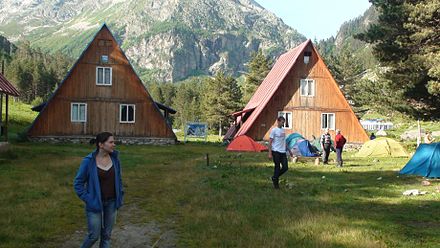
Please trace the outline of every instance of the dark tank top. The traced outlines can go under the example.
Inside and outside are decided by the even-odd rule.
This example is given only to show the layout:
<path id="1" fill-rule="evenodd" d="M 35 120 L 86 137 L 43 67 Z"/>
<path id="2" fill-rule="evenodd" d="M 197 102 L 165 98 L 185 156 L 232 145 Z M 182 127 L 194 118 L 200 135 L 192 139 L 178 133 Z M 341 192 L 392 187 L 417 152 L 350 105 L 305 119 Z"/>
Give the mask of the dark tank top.
<path id="1" fill-rule="evenodd" d="M 115 188 L 115 170 L 113 164 L 112 167 L 108 170 L 102 170 L 102 169 L 98 167 L 98 173 L 100 184 L 101 192 L 101 196 L 102 200 L 106 200 L 113 199 L 116 197 Z"/>

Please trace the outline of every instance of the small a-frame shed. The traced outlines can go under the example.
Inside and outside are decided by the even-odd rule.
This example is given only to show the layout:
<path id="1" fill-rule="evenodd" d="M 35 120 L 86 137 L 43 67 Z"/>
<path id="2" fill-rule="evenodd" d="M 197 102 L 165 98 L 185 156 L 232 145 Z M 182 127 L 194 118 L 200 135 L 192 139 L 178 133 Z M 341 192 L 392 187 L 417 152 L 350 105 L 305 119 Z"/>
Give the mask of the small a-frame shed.
<path id="1" fill-rule="evenodd" d="M 9 112 L 9 96 L 13 96 L 18 97 L 19 93 L 17 89 L 8 81 L 4 75 L 4 65 L 2 62 L 2 71 L 0 74 L 0 137 L 4 137 L 4 141 L 8 141 L 8 132 Z M 3 121 L 3 109 L 5 109 L 5 118 Z M 3 108 L 3 101 L 5 101 L 5 108 Z"/>
<path id="2" fill-rule="evenodd" d="M 104 24 L 97 33 L 54 93 L 43 107 L 28 132 L 28 136 L 31 140 L 40 141 L 60 141 L 79 140 L 85 142 L 98 133 L 104 131 L 109 131 L 116 135 L 117 139 L 125 143 L 152 144 L 168 144 L 175 143 L 176 137 L 161 111 L 159 106 L 155 103 L 107 26 Z"/>
<path id="3" fill-rule="evenodd" d="M 283 116 L 287 119 L 284 127 L 287 135 L 296 132 L 311 140 L 312 136 L 319 137 L 324 128 L 329 128 L 334 138 L 336 129 L 341 129 L 348 142 L 357 143 L 363 143 L 369 139 L 324 62 L 309 39 L 295 48 L 280 56 L 267 76 L 258 88 L 243 110 L 233 114 L 235 118 L 235 124 L 228 132 L 229 138 L 246 135 L 256 140 L 268 140 L 271 129 L 276 126 L 276 117 Z"/>

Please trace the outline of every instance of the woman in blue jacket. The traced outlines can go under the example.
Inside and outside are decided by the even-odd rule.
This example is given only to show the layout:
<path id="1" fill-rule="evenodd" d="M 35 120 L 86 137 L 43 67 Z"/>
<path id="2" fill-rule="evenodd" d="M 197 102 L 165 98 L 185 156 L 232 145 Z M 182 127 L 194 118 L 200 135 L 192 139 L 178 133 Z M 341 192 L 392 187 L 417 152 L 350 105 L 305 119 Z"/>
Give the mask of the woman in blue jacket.
<path id="1" fill-rule="evenodd" d="M 84 248 L 92 247 L 95 242 L 100 238 L 100 248 L 106 248 L 110 247 L 111 232 L 116 219 L 116 212 L 122 205 L 124 192 L 122 184 L 120 162 L 118 157 L 118 153 L 115 149 L 115 141 L 113 135 L 108 132 L 104 132 L 97 135 L 96 140 L 96 150 L 85 157 L 82 162 L 74 181 L 74 189 L 79 198 L 85 202 L 88 230 L 88 234 L 81 247 Z"/>

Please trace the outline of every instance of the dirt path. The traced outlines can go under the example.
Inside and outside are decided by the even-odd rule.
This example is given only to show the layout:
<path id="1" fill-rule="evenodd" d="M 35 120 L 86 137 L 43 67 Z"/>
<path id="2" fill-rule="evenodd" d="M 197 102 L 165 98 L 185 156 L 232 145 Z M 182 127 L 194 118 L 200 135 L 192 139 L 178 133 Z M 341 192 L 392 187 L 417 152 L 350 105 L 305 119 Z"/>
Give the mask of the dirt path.
<path id="1" fill-rule="evenodd" d="M 112 247 L 117 248 L 162 247 L 176 247 L 176 241 L 177 239 L 176 232 L 166 227 L 173 223 L 172 219 L 168 223 L 158 223 L 154 221 L 146 223 L 134 223 L 135 217 L 141 214 L 145 215 L 145 212 L 142 211 L 134 204 L 123 206 L 118 214 L 117 221 L 112 233 Z M 85 229 L 74 232 L 61 247 L 64 248 L 77 248 L 81 246 L 82 242 L 86 235 L 87 230 Z M 99 241 L 93 246 L 94 247 L 99 247 Z"/>

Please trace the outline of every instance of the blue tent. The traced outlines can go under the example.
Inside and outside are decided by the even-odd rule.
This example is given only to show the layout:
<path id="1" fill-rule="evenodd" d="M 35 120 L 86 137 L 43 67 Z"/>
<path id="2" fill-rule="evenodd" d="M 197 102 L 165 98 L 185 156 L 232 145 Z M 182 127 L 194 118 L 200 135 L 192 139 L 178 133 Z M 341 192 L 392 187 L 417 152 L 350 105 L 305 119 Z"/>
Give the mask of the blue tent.
<path id="1" fill-rule="evenodd" d="M 317 152 L 316 148 L 314 149 L 308 140 L 300 139 L 289 149 L 290 149 L 294 155 L 298 156 L 309 157 L 314 157 L 319 156 L 318 152 Z"/>
<path id="2" fill-rule="evenodd" d="M 413 174 L 422 176 L 427 177 L 440 177 L 440 143 L 434 143 L 430 144 L 421 144 L 417 149 L 415 153 L 408 163 L 401 169 L 400 174 Z"/>
<path id="3" fill-rule="evenodd" d="M 288 148 L 291 149 L 292 149 L 295 144 L 296 144 L 298 140 L 305 140 L 305 138 L 299 134 L 297 133 L 293 133 L 289 135 L 288 135 L 286 139 L 286 143 Z"/>

